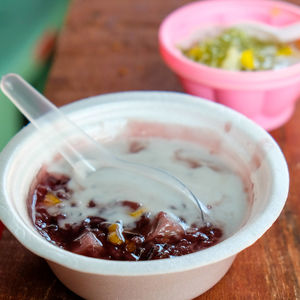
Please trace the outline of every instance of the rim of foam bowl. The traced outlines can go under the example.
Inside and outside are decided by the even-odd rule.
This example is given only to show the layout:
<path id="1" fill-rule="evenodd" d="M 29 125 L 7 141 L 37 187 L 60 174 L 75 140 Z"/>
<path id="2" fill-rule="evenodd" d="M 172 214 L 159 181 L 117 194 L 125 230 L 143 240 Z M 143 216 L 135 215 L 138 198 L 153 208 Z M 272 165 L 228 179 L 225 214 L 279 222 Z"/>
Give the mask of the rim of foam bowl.
<path id="1" fill-rule="evenodd" d="M 24 246 L 34 253 L 48 260 L 77 271 L 88 273 L 107 275 L 129 276 L 154 275 L 185 271 L 209 265 L 233 256 L 251 245 L 262 236 L 278 217 L 285 203 L 288 194 L 289 178 L 287 165 L 281 150 L 269 134 L 256 124 L 242 115 L 222 105 L 213 103 L 194 96 L 173 92 L 154 92 L 150 91 L 140 92 L 122 92 L 97 96 L 81 100 L 63 107 L 64 113 L 71 113 L 97 104 L 119 107 L 120 103 L 129 101 L 140 104 L 148 101 L 148 103 L 158 101 L 160 104 L 163 100 L 168 104 L 181 105 L 193 107 L 215 114 L 231 120 L 233 124 L 240 128 L 254 141 L 260 139 L 269 140 L 271 147 L 268 151 L 268 161 L 274 181 L 270 195 L 272 199 L 265 208 L 264 213 L 257 217 L 254 222 L 243 227 L 235 234 L 214 246 L 198 252 L 169 259 L 149 261 L 113 261 L 86 257 L 63 250 L 46 241 L 33 227 L 25 226 L 23 221 L 9 202 L 6 187 L 6 174 L 11 166 L 13 160 L 22 146 L 27 137 L 33 134 L 35 130 L 31 124 L 19 132 L 10 142 L 1 153 L 0 158 L 0 216 L 7 227 Z"/>
<path id="2" fill-rule="evenodd" d="M 173 71 L 184 77 L 194 81 L 220 88 L 240 90 L 245 89 L 255 89 L 278 88 L 290 84 L 300 82 L 300 62 L 296 64 L 278 70 L 258 71 L 253 72 L 224 70 L 219 68 L 215 68 L 198 63 L 191 60 L 184 56 L 174 43 L 176 42 L 170 38 L 169 33 L 181 17 L 191 14 L 195 14 L 195 11 L 199 11 L 212 10 L 220 5 L 231 5 L 243 7 L 248 6 L 250 10 L 253 7 L 264 7 L 269 10 L 273 7 L 285 11 L 298 15 L 300 22 L 300 7 L 289 3 L 279 1 L 257 0 L 245 0 L 241 1 L 231 0 L 205 0 L 190 3 L 178 8 L 169 14 L 163 21 L 160 26 L 158 36 L 159 40 L 160 52 L 166 63 Z"/>

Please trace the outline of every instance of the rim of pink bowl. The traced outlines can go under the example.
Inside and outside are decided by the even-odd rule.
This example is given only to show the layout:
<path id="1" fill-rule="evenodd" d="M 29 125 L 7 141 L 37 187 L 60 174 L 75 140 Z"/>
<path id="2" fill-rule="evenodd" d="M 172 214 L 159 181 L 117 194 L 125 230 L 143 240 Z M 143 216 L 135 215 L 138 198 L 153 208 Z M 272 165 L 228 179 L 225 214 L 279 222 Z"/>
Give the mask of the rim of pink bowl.
<path id="1" fill-rule="evenodd" d="M 237 5 L 265 6 L 270 9 L 274 4 L 278 8 L 299 15 L 300 22 L 300 7 L 292 4 L 279 1 L 257 0 L 245 0 L 241 1 L 235 0 L 205 0 L 191 3 L 178 8 L 169 14 L 162 22 L 159 29 L 159 41 L 160 51 L 166 62 L 173 71 L 180 75 L 193 81 L 198 81 L 203 84 L 212 85 L 213 79 L 213 86 L 221 88 L 234 88 L 235 90 L 248 89 L 262 89 L 280 87 L 294 83 L 300 82 L 300 63 L 278 70 L 248 72 L 242 71 L 231 71 L 210 67 L 193 61 L 185 57 L 175 45 L 174 40 L 171 39 L 169 32 L 174 23 L 174 18 L 177 18 L 181 15 L 200 7 L 215 7 L 222 2 L 233 3 Z"/>

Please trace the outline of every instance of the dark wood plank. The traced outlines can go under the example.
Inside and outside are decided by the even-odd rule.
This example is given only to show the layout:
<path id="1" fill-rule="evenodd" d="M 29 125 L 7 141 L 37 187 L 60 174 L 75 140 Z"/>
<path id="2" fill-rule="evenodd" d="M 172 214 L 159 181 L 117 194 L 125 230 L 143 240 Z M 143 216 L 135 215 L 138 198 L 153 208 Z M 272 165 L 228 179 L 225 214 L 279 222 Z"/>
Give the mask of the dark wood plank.
<path id="1" fill-rule="evenodd" d="M 0 241 L 0 299 L 7 300 L 25 299 L 36 300 L 51 300 L 58 299 L 62 300 L 73 299 L 81 299 L 67 289 L 56 277 L 48 266 L 46 261 L 34 255 L 26 249 L 6 230 L 5 230 Z"/>

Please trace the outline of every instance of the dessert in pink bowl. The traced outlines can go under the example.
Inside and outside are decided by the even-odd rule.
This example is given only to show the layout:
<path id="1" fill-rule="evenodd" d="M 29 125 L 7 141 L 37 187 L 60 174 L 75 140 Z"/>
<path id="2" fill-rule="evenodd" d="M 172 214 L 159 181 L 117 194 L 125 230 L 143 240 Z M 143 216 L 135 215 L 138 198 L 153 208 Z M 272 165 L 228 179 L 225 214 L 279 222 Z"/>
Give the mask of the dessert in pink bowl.
<path id="1" fill-rule="evenodd" d="M 57 160 L 57 146 L 50 133 L 47 139 L 53 142 L 53 148 L 44 146 L 37 131 L 30 125 L 23 129 L 7 146 L 0 155 L 0 217 L 2 222 L 26 248 L 45 259 L 55 274 L 69 288 L 85 299 L 190 299 L 204 293 L 223 277 L 231 265 L 236 255 L 259 239 L 276 219 L 284 206 L 288 191 L 288 172 L 285 160 L 278 146 L 265 131 L 242 115 L 223 106 L 188 95 L 168 92 L 126 92 L 93 97 L 69 105 L 63 108 L 70 118 L 85 129 L 113 152 L 127 159 L 168 168 L 177 176 L 182 175 L 182 180 L 199 195 L 206 206 L 208 213 L 222 231 L 221 241 L 209 248 L 176 257 L 167 258 L 142 261 L 121 261 L 83 256 L 84 239 L 89 243 L 95 236 L 101 241 L 102 235 L 95 231 L 92 225 L 86 226 L 74 253 L 50 242 L 41 235 L 35 226 L 30 212 L 32 208 L 29 195 L 45 179 L 51 182 L 55 197 L 68 199 L 71 186 L 75 192 L 76 185 L 71 185 L 72 175 L 66 166 L 52 163 Z M 169 230 L 161 230 L 164 225 L 181 238 L 185 240 L 182 230 L 167 215 L 157 210 L 156 224 L 147 237 L 161 244 L 167 244 L 164 233 Z M 136 204 L 149 190 L 143 178 L 143 182 L 137 182 L 137 189 L 126 194 L 127 201 L 114 206 L 117 210 L 125 208 L 128 212 L 127 220 L 137 217 L 139 208 Z M 78 212 L 93 217 L 105 197 L 91 202 L 81 189 L 81 194 L 72 214 L 77 223 Z M 108 185 L 107 189 L 101 188 L 103 195 L 115 195 L 118 190 L 110 185 L 110 176 L 106 173 L 102 178 Z M 173 205 L 161 203 L 159 209 L 170 214 L 179 210 L 175 197 Z M 182 206 L 177 217 L 183 217 L 187 223 L 192 222 L 199 212 L 192 212 L 185 216 L 186 209 Z M 101 211 L 109 223 L 116 219 L 108 208 Z M 46 166 L 47 173 L 64 175 L 69 177 L 58 177 L 53 181 L 44 171 Z M 155 211 L 155 196 L 145 207 Z M 80 205 L 89 206 L 87 212 L 77 210 Z M 72 202 L 65 206 L 65 214 L 72 206 Z M 68 224 L 68 218 L 61 218 L 61 224 Z M 48 196 L 48 204 L 57 199 Z M 118 194 L 122 196 L 126 190 L 122 188 Z M 105 233 L 115 233 L 113 228 Z M 89 217 L 89 224 L 93 223 L 93 219 Z M 104 242 L 111 239 L 106 235 Z M 103 248 L 93 248 L 100 252 Z M 163 226 L 156 226 L 160 222 Z"/>
<path id="2" fill-rule="evenodd" d="M 252 72 L 246 71 L 230 71 L 211 67 L 192 61 L 183 55 L 179 46 L 189 37 L 202 28 L 217 26 L 230 27 L 237 23 L 251 21 L 263 22 L 275 26 L 284 26 L 300 21 L 300 8 L 295 5 L 278 1 L 242 1 L 228 0 L 220 1 L 205 1 L 193 2 L 178 9 L 165 18 L 160 27 L 159 36 L 160 52 L 167 65 L 176 73 L 184 89 L 188 93 L 202 97 L 228 106 L 242 113 L 256 122 L 268 131 L 274 129 L 285 123 L 292 115 L 296 101 L 300 94 L 300 67 L 299 63 L 277 70 L 258 71 Z"/>

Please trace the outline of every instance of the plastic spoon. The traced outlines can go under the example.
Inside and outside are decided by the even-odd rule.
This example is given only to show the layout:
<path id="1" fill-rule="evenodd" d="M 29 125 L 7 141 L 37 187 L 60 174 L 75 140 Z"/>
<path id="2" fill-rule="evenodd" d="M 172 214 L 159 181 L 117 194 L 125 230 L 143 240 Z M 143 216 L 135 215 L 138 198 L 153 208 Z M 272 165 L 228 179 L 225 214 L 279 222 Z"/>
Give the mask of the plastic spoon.
<path id="1" fill-rule="evenodd" d="M 295 41 L 300 39 L 300 22 L 293 23 L 293 24 L 282 27 L 277 27 L 263 23 L 253 21 L 249 22 L 243 22 L 231 25 L 235 27 L 241 29 L 250 35 L 254 36 L 262 40 L 272 40 L 283 43 L 287 43 Z"/>
<path id="2" fill-rule="evenodd" d="M 1 89 L 15 105 L 26 117 L 44 136 L 49 134 L 49 129 L 55 133 L 55 139 L 60 145 L 58 151 L 68 162 L 80 178 L 87 178 L 105 167 L 111 167 L 126 170 L 163 183 L 179 191 L 183 195 L 186 200 L 193 201 L 198 207 L 203 223 L 207 218 L 205 208 L 199 200 L 179 179 L 163 170 L 136 163 L 129 162 L 116 157 L 111 154 L 83 130 L 74 123 L 54 105 L 17 74 L 8 74 L 2 77 L 1 84 Z M 75 135 L 77 142 L 79 139 L 86 149 L 89 149 L 89 154 L 92 153 L 94 158 L 87 158 L 78 148 L 78 144 L 72 143 L 71 135 Z"/>

